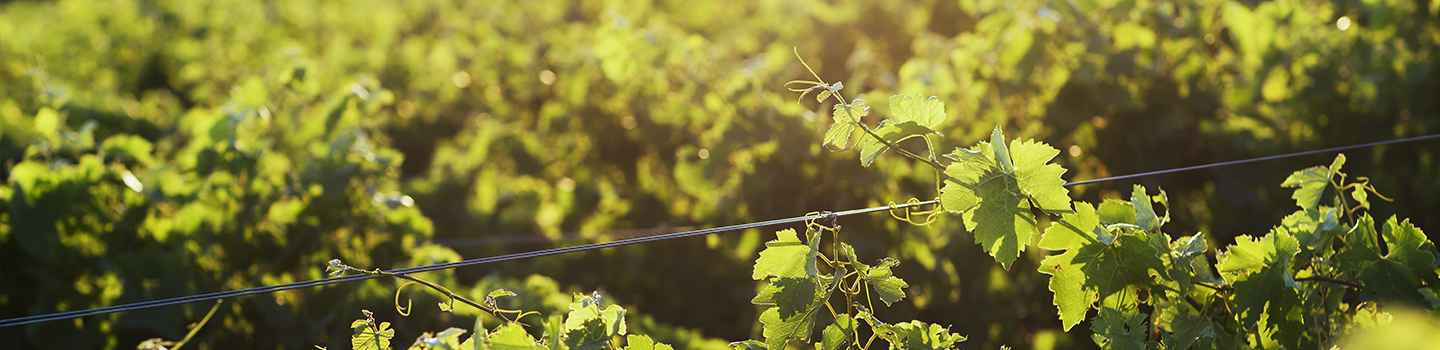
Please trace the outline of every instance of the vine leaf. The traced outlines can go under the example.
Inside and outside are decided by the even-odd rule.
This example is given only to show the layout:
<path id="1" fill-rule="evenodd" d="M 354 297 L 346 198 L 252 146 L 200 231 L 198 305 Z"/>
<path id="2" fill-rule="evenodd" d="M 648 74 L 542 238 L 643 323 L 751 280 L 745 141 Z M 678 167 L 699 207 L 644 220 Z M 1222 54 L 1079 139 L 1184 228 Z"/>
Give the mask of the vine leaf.
<path id="1" fill-rule="evenodd" d="M 902 289 L 908 287 L 908 283 L 898 277 L 894 277 L 891 268 L 899 264 L 898 260 L 889 257 L 885 257 L 878 266 L 868 268 L 862 267 L 862 273 L 865 273 L 867 283 L 873 286 L 876 293 L 887 306 L 891 306 L 895 302 L 903 299 L 905 295 Z"/>
<path id="2" fill-rule="evenodd" d="M 902 94 L 890 96 L 889 102 L 892 112 L 891 118 L 881 122 L 874 132 L 886 141 L 893 145 L 908 138 L 930 134 L 941 134 L 933 130 L 940 126 L 946 118 L 943 102 L 934 96 L 922 101 L 919 95 L 906 95 Z M 876 158 L 887 150 L 885 144 L 873 138 L 864 138 L 861 142 L 861 162 L 863 166 L 869 166 Z"/>
<path id="3" fill-rule="evenodd" d="M 489 347 L 496 349 L 512 349 L 521 350 L 525 349 L 538 350 L 542 350 L 546 347 L 537 344 L 535 339 L 528 334 L 520 324 L 511 322 L 501 326 L 493 333 L 488 336 Z"/>
<path id="4" fill-rule="evenodd" d="M 759 319 L 764 326 L 763 331 L 766 346 L 770 349 L 782 349 L 787 341 L 794 338 L 803 339 L 808 339 L 813 327 L 814 316 L 801 313 L 788 318 L 780 316 L 779 307 L 771 307 L 762 313 Z"/>
<path id="5" fill-rule="evenodd" d="M 893 119 L 882 121 L 879 127 L 874 130 L 876 134 L 891 144 L 898 145 L 899 142 L 909 138 L 929 134 L 938 134 L 938 133 L 915 122 L 911 121 L 907 121 L 895 123 Z M 874 160 L 888 149 L 886 145 L 872 137 L 867 137 L 862 140 L 861 145 L 861 160 L 862 166 L 868 166 L 872 164 Z"/>
<path id="6" fill-rule="evenodd" d="M 1136 312 L 1126 312 L 1107 308 L 1102 310 L 1092 323 L 1092 330 L 1096 333 L 1091 337 L 1104 349 L 1137 350 L 1143 350 L 1147 349 L 1146 338 L 1146 319 L 1148 315 Z"/>
<path id="7" fill-rule="evenodd" d="M 922 101 L 919 95 L 907 95 L 902 94 L 890 96 L 889 102 L 893 114 L 891 118 L 898 122 L 914 122 L 928 129 L 937 129 L 946 119 L 943 102 L 938 97 L 932 96 Z"/>
<path id="8" fill-rule="evenodd" d="M 974 232 L 976 241 L 1007 270 L 1037 232 L 1035 216 L 1030 212 L 1032 205 L 1049 214 L 1073 213 L 1068 197 L 1068 190 L 1063 187 L 1064 181 L 1060 177 L 1066 170 L 1055 164 L 1047 164 L 1060 152 L 1046 144 L 1029 141 L 1012 140 L 1006 152 L 999 152 L 992 143 L 982 142 L 968 149 L 959 149 L 947 156 L 955 160 L 944 172 L 950 177 L 941 191 L 941 205 L 946 211 L 963 213 L 966 226 Z M 1007 154 L 1014 162 L 1014 169 L 1008 169 L 995 158 L 995 154 Z M 996 128 L 992 135 L 993 140 L 1004 140 L 1000 129 Z"/>
<path id="9" fill-rule="evenodd" d="M 739 350 L 764 350 L 768 349 L 765 343 L 759 341 L 753 340 L 746 340 L 744 341 L 738 341 L 729 343 L 729 345 L 732 349 Z"/>
<path id="10" fill-rule="evenodd" d="M 1218 334 L 1223 334 L 1223 327 L 1217 324 L 1209 318 L 1199 315 L 1192 315 L 1182 311 L 1182 314 L 1176 316 L 1170 323 L 1173 327 L 1173 332 L 1171 337 L 1166 337 L 1162 340 L 1166 345 L 1165 349 L 1190 349 L 1199 339 L 1209 338 L 1213 340 L 1220 338 Z"/>
<path id="11" fill-rule="evenodd" d="M 1134 211 L 1135 224 L 1145 230 L 1152 232 L 1158 232 L 1161 225 L 1160 219 L 1156 214 L 1153 209 L 1150 197 L 1146 193 L 1145 188 L 1137 184 L 1133 186 L 1131 201 Z"/>
<path id="12" fill-rule="evenodd" d="M 673 347 L 667 344 L 660 343 L 656 342 L 648 336 L 644 335 L 627 335 L 627 345 L 623 350 L 673 350 Z"/>
<path id="13" fill-rule="evenodd" d="M 827 326 L 822 333 L 822 342 L 815 347 L 824 350 L 832 350 L 841 349 L 854 333 L 856 326 L 856 321 L 848 314 L 841 314 L 835 320 L 835 322 Z"/>
<path id="14" fill-rule="evenodd" d="M 869 108 L 864 99 L 857 99 L 848 105 L 841 103 L 834 104 L 832 115 L 834 122 L 826 133 L 824 139 L 825 145 L 832 146 L 836 151 L 848 149 L 852 147 L 851 141 L 857 125 L 861 122 L 861 118 L 868 115 Z"/>
<path id="15" fill-rule="evenodd" d="M 892 349 L 926 350 L 937 349 L 952 349 L 956 343 L 968 340 L 965 336 L 949 332 L 948 328 L 935 324 L 929 324 L 919 321 L 911 321 L 888 325 L 883 324 L 874 326 L 878 335 L 889 342 Z"/>
<path id="16" fill-rule="evenodd" d="M 1299 348 L 1299 330 L 1303 327 L 1302 312 L 1301 288 L 1294 280 L 1289 269 L 1292 259 L 1300 250 L 1299 244 L 1295 237 L 1283 232 L 1274 231 L 1257 240 L 1249 236 L 1236 237 L 1236 244 L 1231 246 L 1219 258 L 1219 269 L 1223 277 L 1235 287 L 1234 302 L 1235 312 L 1242 324 L 1256 324 L 1264 319 L 1263 325 L 1256 333 L 1261 336 L 1279 337 L 1273 339 L 1290 348 Z"/>
<path id="17" fill-rule="evenodd" d="M 1330 180 L 1339 170 L 1346 160 L 1344 154 L 1339 154 L 1330 166 L 1317 166 L 1294 172 L 1280 185 L 1287 188 L 1298 188 L 1291 196 L 1302 209 L 1315 209 L 1326 186 L 1330 184 Z"/>
<path id="18" fill-rule="evenodd" d="M 1370 209 L 1370 204 L 1368 200 L 1368 195 L 1366 190 L 1364 186 L 1357 186 L 1352 190 L 1351 194 L 1352 198 L 1356 200 L 1362 208 Z"/>
<path id="19" fill-rule="evenodd" d="M 1189 295 L 1192 288 L 1192 281 L 1200 281 L 1218 285 L 1223 283 L 1213 276 L 1210 265 L 1204 254 L 1209 249 L 1203 234 L 1176 238 L 1170 245 L 1169 256 L 1171 260 L 1166 261 L 1169 274 L 1172 279 L 1162 282 L 1178 291 L 1175 297 L 1182 298 Z"/>
<path id="20" fill-rule="evenodd" d="M 763 305 L 775 305 L 781 318 L 788 319 L 807 312 L 811 302 L 818 298 L 820 292 L 819 287 L 812 279 L 795 277 L 781 277 L 773 280 L 760 291 L 752 300 L 752 304 Z"/>
<path id="21" fill-rule="evenodd" d="M 818 272 L 814 262 L 819 251 L 818 247 L 819 239 L 812 239 L 809 246 L 799 240 L 795 229 L 786 229 L 776 232 L 777 238 L 766 243 L 766 249 L 762 251 L 755 263 L 752 274 L 752 279 L 759 280 L 769 277 L 800 277 L 817 278 Z"/>
<path id="22" fill-rule="evenodd" d="M 428 331 L 422 335 L 409 349 L 444 349 L 457 350 L 462 348 L 462 344 L 459 337 L 467 332 L 463 329 L 451 327 L 432 336 Z M 473 349 L 473 344 L 468 341 L 463 344 L 470 344 Z"/>
<path id="23" fill-rule="evenodd" d="M 571 312 L 566 317 L 564 330 L 566 335 L 565 344 L 573 349 L 598 349 L 605 348 L 612 337 L 627 334 L 626 326 L 624 318 L 625 310 L 617 305 L 611 305 L 604 309 L 599 308 L 599 298 L 576 294 L 573 301 L 570 305 Z"/>
<path id="24" fill-rule="evenodd" d="M 1168 278 L 1167 270 L 1153 241 L 1165 239 L 1163 235 L 1152 233 L 1126 233 L 1115 235 L 1114 241 L 1107 244 L 1096 236 L 1096 230 L 1103 231 L 1094 207 L 1090 203 L 1076 202 L 1075 207 L 1076 213 L 1063 215 L 1061 220 L 1047 229 L 1039 244 L 1041 248 L 1052 250 L 1065 250 L 1063 254 L 1047 256 L 1042 262 L 1039 272 L 1051 275 L 1049 289 L 1055 294 L 1054 302 L 1059 311 L 1062 323 L 1067 331 L 1084 319 L 1086 313 L 1097 298 L 1106 298 L 1126 290 L 1130 286 L 1148 287 L 1153 284 L 1151 272 Z"/>
<path id="25" fill-rule="evenodd" d="M 1114 199 L 1105 199 L 1099 206 L 1097 213 L 1102 223 L 1113 224 L 1117 223 L 1136 224 L 1136 211 L 1134 205 L 1130 202 Z"/>
<path id="26" fill-rule="evenodd" d="M 814 316 L 812 310 L 824 297 L 826 292 L 816 266 L 816 257 L 819 252 L 819 232 L 811 233 L 808 238 L 808 245 L 800 241 L 794 228 L 776 232 L 777 238 L 766 243 L 766 248 L 757 259 L 751 277 L 758 280 L 763 279 L 770 281 L 751 302 L 760 305 L 774 305 L 761 314 L 760 321 L 764 326 L 765 345 L 772 349 L 781 349 L 790 338 L 808 339 L 813 327 Z"/>
<path id="27" fill-rule="evenodd" d="M 366 315 L 366 319 L 358 319 L 352 322 L 351 328 L 355 331 L 351 338 L 352 348 L 358 350 L 386 350 L 390 349 L 390 341 L 394 336 L 395 331 L 390 328 L 390 322 L 381 322 L 377 324 L 371 312 L 367 310 L 361 310 Z"/>
<path id="28" fill-rule="evenodd" d="M 1303 248 L 1310 250 L 1325 249 L 1334 237 L 1345 232 L 1345 228 L 1340 226 L 1336 208 L 1321 206 L 1315 209 L 1302 209 L 1285 217 L 1277 230 L 1293 235 Z"/>
<path id="29" fill-rule="evenodd" d="M 1386 222 L 1381 233 L 1389 252 L 1381 256 L 1373 219 L 1367 213 L 1358 220 L 1356 228 L 1347 234 L 1346 241 L 1349 245 L 1349 249 L 1336 255 L 1342 270 L 1358 273 L 1358 277 L 1364 286 L 1360 291 L 1360 301 L 1394 300 L 1421 306 L 1430 306 L 1425 296 L 1416 290 L 1423 282 L 1433 288 L 1440 286 L 1434 267 L 1436 250 L 1432 242 L 1428 241 L 1425 234 L 1407 221 L 1399 221 L 1394 215 Z"/>

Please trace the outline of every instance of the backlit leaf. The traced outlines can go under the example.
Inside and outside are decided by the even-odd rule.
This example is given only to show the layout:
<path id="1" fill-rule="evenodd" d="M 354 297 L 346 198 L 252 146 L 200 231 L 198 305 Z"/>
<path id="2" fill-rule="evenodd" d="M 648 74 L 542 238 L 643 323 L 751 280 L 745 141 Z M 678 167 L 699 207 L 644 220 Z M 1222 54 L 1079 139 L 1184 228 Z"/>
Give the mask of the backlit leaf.
<path id="1" fill-rule="evenodd" d="M 1139 185 L 1133 185 L 1132 192 L 1131 202 L 1134 208 L 1135 224 L 1145 230 L 1153 232 L 1158 232 L 1161 224 L 1159 217 L 1157 216 L 1152 207 L 1150 198 L 1143 187 Z"/>
<path id="2" fill-rule="evenodd" d="M 982 142 L 969 149 L 960 149 L 947 156 L 955 160 L 944 172 L 950 177 L 942 189 L 941 202 L 944 209 L 951 212 L 963 213 L 967 228 L 973 230 L 978 243 L 1007 269 L 1025 248 L 1033 235 L 1037 233 L 1035 216 L 1029 210 L 1033 206 L 1052 214 L 1072 213 L 1064 180 L 1059 177 L 1066 171 L 1059 166 L 1047 163 L 1058 154 L 1058 150 L 1038 142 L 1013 140 L 1005 153 L 996 149 L 992 143 Z M 1000 161 L 995 158 L 995 154 L 1007 154 L 1014 162 L 1014 171 L 1007 171 Z"/>
<path id="3" fill-rule="evenodd" d="M 1313 209 L 1317 207 L 1321 196 L 1326 186 L 1328 186 L 1331 178 L 1345 162 L 1344 154 L 1340 154 L 1332 163 L 1332 167 L 1317 166 L 1294 172 L 1281 184 L 1282 187 L 1291 188 L 1299 188 L 1291 195 L 1302 209 Z"/>
<path id="4" fill-rule="evenodd" d="M 898 146 L 900 141 L 919 136 L 938 133 L 913 121 L 908 121 L 896 123 L 891 120 L 887 120 L 882 122 L 878 128 L 874 129 L 875 134 L 891 144 Z M 885 152 L 888 148 L 884 143 L 868 135 L 864 135 L 861 145 L 861 161 L 863 166 L 869 166 L 877 157 Z"/>
<path id="5" fill-rule="evenodd" d="M 488 336 L 489 344 L 490 349 L 501 350 L 542 350 L 546 347 L 536 343 L 536 340 L 528 334 L 520 324 L 511 322 L 501 326 L 494 332 Z"/>
<path id="6" fill-rule="evenodd" d="M 390 328 L 390 322 L 381 322 L 377 325 L 372 318 L 353 321 L 351 327 L 354 332 L 351 338 L 352 348 L 358 350 L 386 350 L 390 349 L 390 341 L 394 336 L 395 331 Z"/>
<path id="7" fill-rule="evenodd" d="M 889 100 L 892 111 L 891 119 L 898 123 L 913 122 L 928 129 L 937 129 L 946 119 L 943 102 L 938 97 L 932 96 L 922 101 L 919 95 L 892 95 Z"/>
<path id="8" fill-rule="evenodd" d="M 627 335 L 627 344 L 624 350 L 673 350 L 673 347 L 667 344 L 660 343 L 656 342 L 647 335 Z"/>
<path id="9" fill-rule="evenodd" d="M 878 266 L 866 270 L 866 281 L 872 286 L 873 290 L 887 306 L 906 297 L 903 288 L 910 286 L 906 282 L 899 278 L 892 275 L 891 267 L 898 265 L 899 261 L 892 258 L 885 257 Z"/>
<path id="10" fill-rule="evenodd" d="M 759 280 L 769 277 L 797 277 L 816 278 L 818 272 L 815 263 L 815 258 L 818 253 L 818 240 L 813 240 L 809 246 L 799 240 L 795 229 L 787 229 L 776 232 L 777 238 L 766 243 L 766 249 L 761 252 L 759 258 L 756 260 L 752 274 L 752 279 Z"/>
<path id="11" fill-rule="evenodd" d="M 1223 277 L 1235 287 L 1234 309 L 1242 324 L 1257 325 L 1264 319 L 1264 325 L 1254 331 L 1260 332 L 1260 336 L 1292 348 L 1298 348 L 1299 336 L 1298 332 L 1303 325 L 1301 318 L 1301 288 L 1295 281 L 1290 273 L 1291 260 L 1299 251 L 1299 243 L 1292 235 L 1273 231 L 1258 240 L 1248 236 L 1236 237 L 1236 244 L 1229 247 L 1219 258 L 1219 269 Z"/>
<path id="12" fill-rule="evenodd" d="M 1401 221 L 1392 216 L 1385 224 L 1380 237 L 1376 237 L 1373 220 L 1367 213 L 1357 221 L 1356 226 L 1345 238 L 1349 248 L 1335 256 L 1342 270 L 1355 273 L 1364 287 L 1360 291 L 1360 301 L 1392 300 L 1428 307 L 1427 298 L 1417 290 L 1424 283 L 1433 288 L 1440 285 L 1440 280 L 1435 273 L 1434 258 L 1436 249 L 1423 232 L 1406 221 Z M 1378 238 L 1383 238 L 1388 252 L 1382 256 Z"/>
<path id="13" fill-rule="evenodd" d="M 823 330 L 821 343 L 816 347 L 823 350 L 834 350 L 842 348 L 855 332 L 856 322 L 849 314 L 842 314 Z"/>
<path id="14" fill-rule="evenodd" d="M 1153 283 L 1152 272 L 1165 277 L 1168 273 L 1163 261 L 1158 257 L 1161 253 L 1151 241 L 1165 239 L 1161 234 L 1135 232 L 1117 235 L 1112 244 L 1103 243 L 1093 233 L 1099 226 L 1098 217 L 1090 203 L 1076 203 L 1076 213 L 1063 215 L 1061 220 L 1048 228 L 1038 246 L 1052 250 L 1065 250 L 1063 254 L 1047 256 L 1042 262 L 1039 271 L 1052 276 L 1049 285 L 1051 291 L 1055 294 L 1054 301 L 1059 311 L 1062 322 L 1067 330 L 1082 321 L 1091 305 L 1097 300 L 1123 291 L 1133 286 L 1148 287 Z"/>

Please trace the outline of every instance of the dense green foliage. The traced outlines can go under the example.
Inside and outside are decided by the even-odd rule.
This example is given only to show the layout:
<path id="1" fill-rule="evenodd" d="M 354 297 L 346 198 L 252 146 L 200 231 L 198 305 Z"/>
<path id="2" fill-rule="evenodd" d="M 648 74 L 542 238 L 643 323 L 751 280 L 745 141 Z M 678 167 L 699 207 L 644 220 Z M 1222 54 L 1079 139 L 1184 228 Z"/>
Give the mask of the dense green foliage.
<path id="1" fill-rule="evenodd" d="M 1017 147 L 989 140 L 996 126 L 1018 139 L 1043 142 L 1072 180 L 1438 132 L 1437 2 L 1353 1 L 1012 2 L 1008 1 L 602 2 L 284 1 L 8 1 L 0 6 L 0 262 L 0 314 L 5 318 L 323 277 L 327 259 L 388 269 L 580 242 L 936 197 L 946 185 L 927 162 L 903 160 L 844 124 L 863 121 L 906 149 L 921 151 L 918 135 L 943 135 L 931 149 Z M 942 217 L 925 229 L 880 217 L 846 219 L 845 231 L 858 256 L 890 256 L 904 263 L 890 269 L 912 283 L 903 302 L 875 311 L 879 319 L 917 319 L 949 326 L 975 346 L 1084 346 L 1091 341 L 1073 331 L 1076 304 L 1052 305 L 1049 276 L 1037 274 L 1049 246 L 1086 247 L 1069 242 L 1036 242 L 1050 218 L 1016 208 L 1040 194 L 1021 193 L 973 219 L 978 232 L 963 231 L 965 216 Z M 629 305 L 630 331 L 682 348 L 725 345 L 716 339 L 763 338 L 762 308 L 747 307 L 757 291 L 744 281 L 767 237 L 752 231 L 421 276 L 479 299 L 502 285 L 520 295 L 501 304 L 548 315 L 566 314 L 574 292 L 601 290 Z M 358 309 L 370 309 L 403 339 L 473 321 L 474 309 L 404 318 L 391 311 L 396 281 L 375 281 L 228 301 L 189 346 L 264 348 L 344 347 Z M 1294 169 L 1323 160 L 1304 159 L 1143 179 L 1148 187 L 1168 189 L 1164 231 L 1210 247 L 1243 246 L 1262 253 L 1290 251 L 1289 240 L 1258 233 L 1325 220 L 1293 215 L 1278 184 Z M 211 305 L 192 305 L 0 330 L 0 348 L 127 347 L 155 337 L 178 339 Z M 1346 169 L 1373 177 L 1368 184 L 1397 200 L 1393 204 L 1364 194 L 1351 198 L 1424 227 L 1440 226 L 1434 147 L 1406 145 L 1352 152 Z M 811 113 L 774 82 L 810 76 L 792 57 L 794 46 L 828 79 L 843 78 L 867 105 L 851 104 L 834 128 L 826 105 Z M 1362 279 L 1391 280 L 1414 255 L 1389 256 L 1379 243 L 1335 262 Z M 1070 196 L 1099 203 L 1097 215 L 1117 215 L 1100 200 L 1133 194 L 1129 182 L 1075 187 Z M 1217 266 L 1218 281 L 1267 288 L 1266 274 L 1238 261 Z M 1363 291 L 1367 298 L 1414 300 L 1402 287 Z M 1412 242 L 1415 234 L 1398 222 L 1372 231 Z M 824 150 L 858 147 L 871 167 Z M 421 306 L 444 300 L 409 288 Z M 1152 230 L 1124 232 L 1118 241 L 1144 239 Z M 971 186 L 978 194 L 1010 187 L 1006 175 L 999 187 Z M 1291 272 L 1321 269 L 1292 258 Z M 1347 212 L 1335 222 L 1367 228 Z M 1296 258 L 1310 251 L 1296 238 Z M 997 265 L 986 252 L 1011 260 Z M 1303 190 L 1318 182 L 1296 178 Z"/>

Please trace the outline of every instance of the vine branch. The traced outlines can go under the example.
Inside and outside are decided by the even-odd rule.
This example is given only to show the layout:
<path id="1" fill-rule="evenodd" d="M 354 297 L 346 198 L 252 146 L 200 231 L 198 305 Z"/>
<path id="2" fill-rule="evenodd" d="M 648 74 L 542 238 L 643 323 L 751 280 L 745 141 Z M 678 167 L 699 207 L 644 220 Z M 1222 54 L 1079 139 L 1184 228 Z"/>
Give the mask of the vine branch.
<path id="1" fill-rule="evenodd" d="M 1311 277 L 1295 278 L 1296 281 L 1313 281 L 1326 282 L 1344 285 L 1351 288 L 1359 289 L 1364 287 L 1363 285 L 1353 282 L 1337 279 L 1321 276 L 1309 276 Z"/>

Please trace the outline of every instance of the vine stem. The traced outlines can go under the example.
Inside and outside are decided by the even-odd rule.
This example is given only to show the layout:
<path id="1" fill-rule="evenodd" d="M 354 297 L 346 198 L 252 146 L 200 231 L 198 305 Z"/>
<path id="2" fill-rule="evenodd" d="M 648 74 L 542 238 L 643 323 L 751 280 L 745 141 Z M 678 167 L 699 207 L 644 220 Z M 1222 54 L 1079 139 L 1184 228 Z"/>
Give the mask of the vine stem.
<path id="1" fill-rule="evenodd" d="M 798 49 L 796 47 L 795 54 L 805 68 L 815 77 L 816 81 L 812 82 L 799 82 L 806 84 L 816 84 L 816 86 L 803 90 L 802 97 L 812 89 L 819 87 L 831 93 L 845 109 L 847 115 L 869 135 L 889 148 L 894 150 L 910 158 L 926 163 L 935 169 L 940 170 L 942 175 L 945 168 L 933 155 L 935 150 L 929 149 L 931 157 L 922 157 L 914 153 L 899 147 L 896 144 L 882 138 L 860 120 L 851 110 L 851 106 L 839 91 L 839 88 L 825 83 L 821 77 L 809 66 L 799 54 Z M 927 137 L 927 147 L 931 147 Z M 948 175 L 942 180 L 948 179 Z"/>
<path id="2" fill-rule="evenodd" d="M 218 309 L 223 302 L 224 299 L 219 299 L 216 303 L 208 312 L 187 334 L 183 339 L 176 343 L 171 349 L 174 350 L 178 350 L 191 340 L 198 332 L 208 322 Z"/>
<path id="3" fill-rule="evenodd" d="M 1295 278 L 1296 281 L 1314 281 L 1327 282 L 1344 285 L 1351 288 L 1359 289 L 1364 287 L 1363 285 L 1353 282 L 1337 279 L 1321 276 L 1308 276 L 1310 277 Z"/>
<path id="4" fill-rule="evenodd" d="M 530 326 L 522 322 L 512 321 L 501 313 L 520 313 L 519 310 L 505 310 L 492 308 L 456 294 L 447 288 L 438 284 L 405 274 L 388 272 L 377 268 L 373 270 L 364 270 L 347 265 L 341 264 L 344 270 L 352 271 L 360 273 L 378 276 L 386 276 L 405 280 L 428 287 L 438 292 L 451 299 L 453 305 L 453 301 L 458 301 L 494 316 L 510 322 L 515 322 L 525 326 Z"/>
<path id="5" fill-rule="evenodd" d="M 1212 284 L 1207 282 L 1199 281 L 1192 281 L 1192 284 L 1209 288 L 1213 290 L 1218 291 L 1222 290 L 1222 287 L 1217 285 Z"/>

